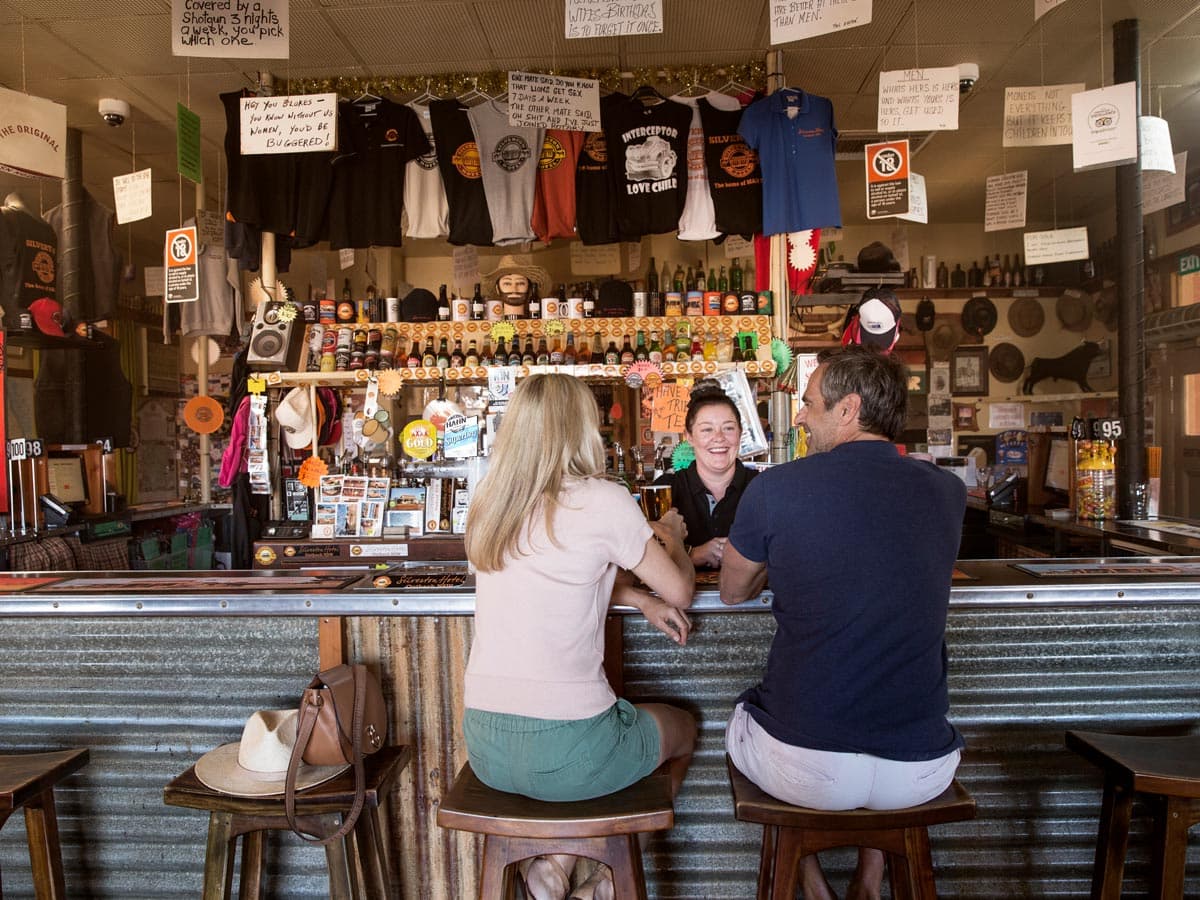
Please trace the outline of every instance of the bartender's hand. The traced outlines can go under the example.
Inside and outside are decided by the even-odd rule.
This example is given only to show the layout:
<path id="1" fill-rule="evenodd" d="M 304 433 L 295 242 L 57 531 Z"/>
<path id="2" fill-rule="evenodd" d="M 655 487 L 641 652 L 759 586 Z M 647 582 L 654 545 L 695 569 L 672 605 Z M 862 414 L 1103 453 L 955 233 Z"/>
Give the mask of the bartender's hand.
<path id="1" fill-rule="evenodd" d="M 675 508 L 671 508 L 657 521 L 648 523 L 662 544 L 669 545 L 673 542 L 682 545 L 686 539 L 687 531 L 686 525 L 682 516 Z"/>
<path id="2" fill-rule="evenodd" d="M 698 567 L 720 568 L 727 540 L 723 537 L 717 537 L 701 545 L 692 548 L 690 554 L 693 564 Z"/>
<path id="3" fill-rule="evenodd" d="M 685 646 L 691 629 L 691 621 L 684 612 L 644 590 L 638 589 L 630 589 L 623 593 L 622 601 L 638 608 L 649 623 L 680 646 Z"/>

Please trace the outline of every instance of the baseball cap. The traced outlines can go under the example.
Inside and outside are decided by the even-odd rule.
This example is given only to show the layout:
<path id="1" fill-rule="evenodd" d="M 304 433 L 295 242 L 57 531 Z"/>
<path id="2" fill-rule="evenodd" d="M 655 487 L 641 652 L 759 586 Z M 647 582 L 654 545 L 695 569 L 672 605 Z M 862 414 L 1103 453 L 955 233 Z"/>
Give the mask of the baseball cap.
<path id="1" fill-rule="evenodd" d="M 44 334 L 59 337 L 66 337 L 63 326 L 64 318 L 61 306 L 52 299 L 43 297 L 33 302 L 28 308 L 38 329 Z"/>
<path id="2" fill-rule="evenodd" d="M 854 316 L 843 337 L 843 344 L 856 343 L 889 352 L 899 338 L 901 310 L 899 301 L 894 292 L 885 288 L 875 288 L 865 291 Z"/>

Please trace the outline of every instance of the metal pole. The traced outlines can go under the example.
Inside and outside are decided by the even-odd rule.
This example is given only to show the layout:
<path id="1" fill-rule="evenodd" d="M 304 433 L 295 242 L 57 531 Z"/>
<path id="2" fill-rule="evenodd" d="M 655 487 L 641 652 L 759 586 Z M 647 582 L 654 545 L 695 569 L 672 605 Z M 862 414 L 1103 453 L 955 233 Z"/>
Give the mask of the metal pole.
<path id="1" fill-rule="evenodd" d="M 83 270 L 88 266 L 87 229 L 85 218 L 85 192 L 83 183 L 82 134 L 78 128 L 68 128 L 65 147 L 66 177 L 63 182 L 62 238 L 59 255 L 63 293 L 62 306 L 72 319 L 82 319 L 92 312 L 85 308 L 82 283 Z M 54 352 L 65 354 L 65 387 L 68 407 L 64 439 L 66 443 L 81 443 L 85 441 L 85 422 L 84 359 L 80 352 L 59 350 Z"/>
<path id="2" fill-rule="evenodd" d="M 1142 185 L 1139 160 L 1116 168 L 1116 235 L 1117 239 L 1119 322 L 1118 328 L 1119 412 L 1124 428 L 1124 442 L 1118 468 L 1118 506 L 1120 518 L 1130 518 L 1130 485 L 1146 482 L 1145 437 L 1145 377 Z M 1126 19 L 1114 23 L 1114 83 L 1135 82 L 1135 118 L 1141 114 L 1140 55 L 1138 20 Z"/>
<path id="3" fill-rule="evenodd" d="M 199 456 L 200 502 L 206 504 L 211 502 L 211 464 L 210 457 L 211 439 L 209 434 L 203 432 L 199 437 Z M 208 396 L 208 387 L 209 369 L 208 350 L 211 339 L 205 334 L 195 339 L 198 367 L 197 376 L 199 396 Z M 195 184 L 195 204 L 197 223 L 205 207 L 206 200 L 203 182 Z"/>
<path id="4" fill-rule="evenodd" d="M 772 324 L 771 331 L 773 337 L 787 342 L 790 301 L 787 274 L 787 239 L 785 234 L 777 234 L 770 237 L 769 287 L 773 298 Z M 787 392 L 776 390 L 771 393 L 768 411 L 772 437 L 769 452 L 769 462 L 782 463 L 788 461 L 788 435 L 792 425 L 791 408 L 791 397 Z M 768 93 L 774 93 L 786 86 L 783 74 L 783 53 L 777 49 L 767 52 L 766 60 Z M 776 373 L 776 383 L 782 373 Z"/>

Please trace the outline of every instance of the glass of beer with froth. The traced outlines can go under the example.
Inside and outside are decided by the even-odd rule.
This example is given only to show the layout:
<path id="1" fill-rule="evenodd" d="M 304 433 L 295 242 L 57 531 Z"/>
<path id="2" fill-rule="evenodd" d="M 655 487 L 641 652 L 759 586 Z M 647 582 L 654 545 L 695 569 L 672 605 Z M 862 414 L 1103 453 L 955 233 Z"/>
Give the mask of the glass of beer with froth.
<path id="1" fill-rule="evenodd" d="M 638 488 L 639 503 L 648 521 L 658 521 L 673 506 L 672 489 L 670 485 L 646 485 Z"/>

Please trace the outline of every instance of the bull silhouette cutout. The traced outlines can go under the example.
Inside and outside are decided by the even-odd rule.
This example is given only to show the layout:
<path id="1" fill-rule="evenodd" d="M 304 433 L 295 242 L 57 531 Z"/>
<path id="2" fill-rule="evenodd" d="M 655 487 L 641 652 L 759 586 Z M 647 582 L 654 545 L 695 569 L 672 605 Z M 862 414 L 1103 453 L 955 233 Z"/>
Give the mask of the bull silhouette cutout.
<path id="1" fill-rule="evenodd" d="M 1076 382 L 1081 392 L 1091 393 L 1094 389 L 1087 382 L 1087 372 L 1092 361 L 1103 349 L 1100 343 L 1092 341 L 1086 341 L 1060 357 L 1052 358 L 1034 357 L 1022 386 L 1022 393 L 1028 395 L 1033 393 L 1033 387 L 1042 380 L 1049 378 Z"/>

